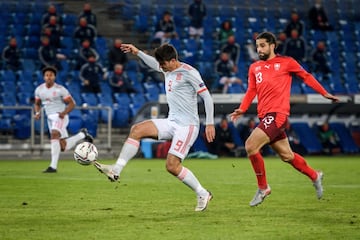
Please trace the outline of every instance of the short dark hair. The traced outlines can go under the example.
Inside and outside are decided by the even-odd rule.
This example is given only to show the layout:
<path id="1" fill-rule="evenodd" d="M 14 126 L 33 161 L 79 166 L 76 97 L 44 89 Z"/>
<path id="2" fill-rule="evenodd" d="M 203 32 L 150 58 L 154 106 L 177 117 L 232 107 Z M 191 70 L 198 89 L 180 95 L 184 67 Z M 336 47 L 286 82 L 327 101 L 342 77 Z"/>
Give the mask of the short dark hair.
<path id="1" fill-rule="evenodd" d="M 51 66 L 47 66 L 43 68 L 42 71 L 43 75 L 44 75 L 46 71 L 52 71 L 56 77 L 57 73 L 57 69 L 55 67 Z"/>
<path id="2" fill-rule="evenodd" d="M 157 48 L 156 47 L 154 54 L 156 59 L 160 64 L 165 62 L 166 61 L 171 61 L 169 60 L 174 59 L 178 60 L 178 55 L 177 51 L 173 45 L 169 44 L 164 44 Z"/>
<path id="3" fill-rule="evenodd" d="M 276 49 L 277 45 L 276 40 L 276 36 L 273 33 L 269 32 L 263 32 L 259 34 L 256 38 L 257 39 L 264 39 L 270 44 L 274 44 Z"/>

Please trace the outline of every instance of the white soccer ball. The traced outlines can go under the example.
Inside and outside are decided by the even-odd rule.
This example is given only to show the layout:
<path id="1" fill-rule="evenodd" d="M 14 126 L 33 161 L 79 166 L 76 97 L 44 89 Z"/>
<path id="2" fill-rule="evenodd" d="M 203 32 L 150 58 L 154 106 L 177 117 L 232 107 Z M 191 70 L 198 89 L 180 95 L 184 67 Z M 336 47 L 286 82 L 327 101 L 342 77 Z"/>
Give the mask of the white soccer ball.
<path id="1" fill-rule="evenodd" d="M 75 147 L 74 154 L 74 158 L 79 164 L 84 165 L 90 165 L 93 161 L 97 160 L 98 155 L 98 151 L 95 145 L 89 142 L 82 142 Z"/>

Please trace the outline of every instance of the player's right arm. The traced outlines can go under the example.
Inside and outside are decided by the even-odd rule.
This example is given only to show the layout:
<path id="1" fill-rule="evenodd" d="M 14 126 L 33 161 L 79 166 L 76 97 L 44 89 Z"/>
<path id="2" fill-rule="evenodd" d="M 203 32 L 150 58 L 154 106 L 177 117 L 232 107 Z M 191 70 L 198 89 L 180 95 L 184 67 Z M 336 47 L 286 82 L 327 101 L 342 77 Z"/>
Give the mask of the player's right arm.
<path id="1" fill-rule="evenodd" d="M 34 107 L 34 117 L 36 120 L 40 119 L 41 115 L 41 99 L 36 97 L 35 96 Z"/>
<path id="2" fill-rule="evenodd" d="M 256 80 L 255 75 L 252 71 L 252 67 L 250 66 L 248 73 L 249 78 L 248 79 L 248 88 L 242 101 L 238 109 L 235 109 L 233 113 L 230 114 L 230 118 L 232 122 L 237 122 L 235 121 L 239 118 L 247 111 L 256 95 L 257 95 L 256 84 Z"/>
<path id="3" fill-rule="evenodd" d="M 131 44 L 122 44 L 121 47 L 122 51 L 126 53 L 131 53 L 138 56 L 140 58 L 144 61 L 146 65 L 147 65 L 151 68 L 159 72 L 162 72 L 159 64 L 154 57 L 151 56 L 138 49 L 138 48 Z"/>

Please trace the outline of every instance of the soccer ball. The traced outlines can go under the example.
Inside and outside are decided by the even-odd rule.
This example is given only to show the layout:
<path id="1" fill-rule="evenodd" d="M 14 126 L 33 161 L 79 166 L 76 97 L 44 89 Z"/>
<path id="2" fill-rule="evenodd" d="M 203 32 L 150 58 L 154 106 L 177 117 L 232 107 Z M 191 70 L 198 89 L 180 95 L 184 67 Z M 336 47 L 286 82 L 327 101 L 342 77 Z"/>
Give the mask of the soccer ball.
<path id="1" fill-rule="evenodd" d="M 97 160 L 98 155 L 98 151 L 95 145 L 89 142 L 82 142 L 75 147 L 74 154 L 74 158 L 79 164 L 84 165 L 90 165 L 93 161 Z"/>

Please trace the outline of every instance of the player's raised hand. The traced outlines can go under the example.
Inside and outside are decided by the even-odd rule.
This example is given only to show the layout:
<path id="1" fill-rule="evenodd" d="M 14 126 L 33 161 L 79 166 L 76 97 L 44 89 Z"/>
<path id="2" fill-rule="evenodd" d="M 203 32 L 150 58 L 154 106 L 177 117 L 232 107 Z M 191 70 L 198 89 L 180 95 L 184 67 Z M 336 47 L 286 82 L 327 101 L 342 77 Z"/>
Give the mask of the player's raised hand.
<path id="1" fill-rule="evenodd" d="M 237 119 L 243 115 L 245 113 L 240 109 L 235 109 L 233 113 L 230 114 L 230 117 L 231 121 L 235 123 Z"/>
<path id="2" fill-rule="evenodd" d="M 135 55 L 137 55 L 139 51 L 140 50 L 133 45 L 131 44 L 121 44 L 121 47 L 120 47 L 123 52 L 126 53 L 131 53 Z"/>

